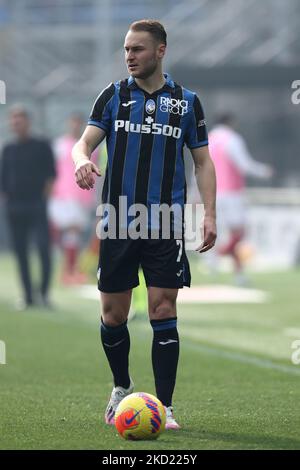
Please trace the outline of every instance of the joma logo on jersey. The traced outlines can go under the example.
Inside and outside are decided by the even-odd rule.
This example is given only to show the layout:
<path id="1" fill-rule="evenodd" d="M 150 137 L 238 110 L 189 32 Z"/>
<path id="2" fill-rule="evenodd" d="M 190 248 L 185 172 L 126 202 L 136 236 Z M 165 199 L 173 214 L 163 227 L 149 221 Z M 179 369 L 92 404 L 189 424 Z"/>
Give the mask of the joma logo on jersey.
<path id="1" fill-rule="evenodd" d="M 146 134 L 163 135 L 169 137 L 173 137 L 177 139 L 181 138 L 182 131 L 180 128 L 168 125 L 164 125 L 159 123 L 144 124 L 132 123 L 126 119 L 126 121 L 122 120 L 115 120 L 115 129 L 116 133 L 119 129 L 123 129 L 127 132 Z"/>
<path id="2" fill-rule="evenodd" d="M 181 100 L 173 98 L 164 97 L 160 97 L 160 110 L 163 112 L 167 112 L 180 115 L 182 116 L 188 112 L 188 101 L 186 100 Z"/>

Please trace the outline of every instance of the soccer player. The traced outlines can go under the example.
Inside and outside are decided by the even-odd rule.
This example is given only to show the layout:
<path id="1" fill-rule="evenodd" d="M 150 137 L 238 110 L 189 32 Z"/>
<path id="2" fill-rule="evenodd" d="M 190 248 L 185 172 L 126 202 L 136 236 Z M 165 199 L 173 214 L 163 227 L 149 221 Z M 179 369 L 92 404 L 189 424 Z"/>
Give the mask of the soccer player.
<path id="1" fill-rule="evenodd" d="M 139 210 L 144 206 L 149 212 L 155 205 L 170 207 L 177 204 L 183 210 L 186 190 L 183 157 L 184 143 L 190 148 L 195 165 L 195 172 L 205 208 L 204 233 L 204 243 L 197 249 L 202 253 L 213 247 L 216 237 L 215 206 L 216 188 L 214 167 L 209 155 L 207 134 L 202 107 L 196 94 L 175 83 L 170 76 L 162 72 L 162 61 L 166 51 L 167 39 L 163 24 L 153 20 L 142 20 L 132 23 L 125 38 L 125 60 L 130 76 L 105 88 L 95 101 L 86 129 L 73 150 L 73 157 L 77 184 L 83 189 L 90 190 L 95 184 L 94 174 L 99 175 L 99 170 L 90 160 L 91 153 L 106 136 L 108 153 L 108 161 L 102 199 L 109 205 L 102 222 L 109 229 L 113 222 L 114 208 L 116 213 L 121 214 L 120 196 L 127 196 L 127 205 L 138 204 Z M 176 301 L 179 288 L 190 285 L 190 273 L 182 236 L 177 239 L 178 211 L 174 211 L 169 223 L 171 236 L 165 236 L 163 216 L 158 224 L 155 217 L 149 217 L 147 228 L 155 233 L 154 237 L 133 239 L 109 236 L 101 240 L 101 247 L 98 272 L 102 303 L 101 334 L 102 343 L 114 378 L 114 387 L 105 414 L 106 423 L 113 424 L 116 407 L 125 396 L 132 393 L 134 384 L 129 374 L 128 361 L 130 342 L 127 321 L 130 306 L 132 289 L 138 285 L 138 266 L 142 266 L 148 291 L 148 306 L 150 322 L 153 329 L 152 362 L 157 396 L 165 406 L 167 419 L 166 428 L 178 429 L 179 425 L 174 418 L 172 404 L 179 354 Z M 121 229 L 126 222 L 129 236 L 132 219 L 129 213 L 117 226 Z"/>

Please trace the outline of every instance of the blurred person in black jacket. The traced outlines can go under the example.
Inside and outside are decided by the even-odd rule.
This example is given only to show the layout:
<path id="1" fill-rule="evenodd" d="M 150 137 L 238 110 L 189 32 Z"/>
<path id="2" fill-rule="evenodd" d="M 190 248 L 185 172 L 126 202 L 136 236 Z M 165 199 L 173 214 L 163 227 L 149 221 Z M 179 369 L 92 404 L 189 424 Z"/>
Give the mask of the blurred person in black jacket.
<path id="1" fill-rule="evenodd" d="M 28 112 L 21 106 L 16 106 L 10 110 L 9 121 L 10 127 L 15 138 L 4 146 L 2 151 L 0 179 L 0 189 L 3 196 L 12 240 L 12 245 L 17 261 L 19 273 L 25 297 L 18 307 L 23 309 L 33 305 L 36 301 L 32 284 L 29 265 L 29 251 L 31 236 L 35 235 L 41 266 L 41 281 L 38 293 L 39 301 L 46 307 L 50 307 L 48 295 L 51 273 L 50 240 L 47 212 L 47 201 L 56 174 L 54 157 L 49 143 L 45 139 L 34 137 L 31 133 L 31 124 Z"/>

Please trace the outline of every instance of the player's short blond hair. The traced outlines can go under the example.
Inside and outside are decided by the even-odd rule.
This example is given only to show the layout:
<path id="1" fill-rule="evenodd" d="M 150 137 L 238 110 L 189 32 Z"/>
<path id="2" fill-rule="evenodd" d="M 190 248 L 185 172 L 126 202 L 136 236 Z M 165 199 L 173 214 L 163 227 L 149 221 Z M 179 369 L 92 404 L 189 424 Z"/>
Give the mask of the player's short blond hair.
<path id="1" fill-rule="evenodd" d="M 129 30 L 137 32 L 144 31 L 149 32 L 157 42 L 167 45 L 167 34 L 164 27 L 159 21 L 152 19 L 143 19 L 134 22 L 130 25 Z"/>

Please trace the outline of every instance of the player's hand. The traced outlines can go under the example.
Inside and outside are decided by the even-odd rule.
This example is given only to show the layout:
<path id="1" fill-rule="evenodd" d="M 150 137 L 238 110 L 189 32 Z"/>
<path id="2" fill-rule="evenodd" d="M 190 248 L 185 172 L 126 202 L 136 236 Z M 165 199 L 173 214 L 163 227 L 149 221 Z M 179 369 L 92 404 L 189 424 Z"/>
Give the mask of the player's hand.
<path id="1" fill-rule="evenodd" d="M 101 176 L 100 171 L 96 165 L 88 159 L 82 159 L 77 162 L 75 169 L 75 174 L 76 182 L 81 189 L 85 189 L 89 190 L 94 187 L 95 181 L 93 174 L 94 172 L 97 176 Z"/>
<path id="2" fill-rule="evenodd" d="M 201 246 L 200 246 L 195 250 L 201 253 L 206 252 L 214 246 L 217 237 L 216 224 L 216 219 L 213 217 L 206 216 L 204 219 L 204 240 Z"/>

